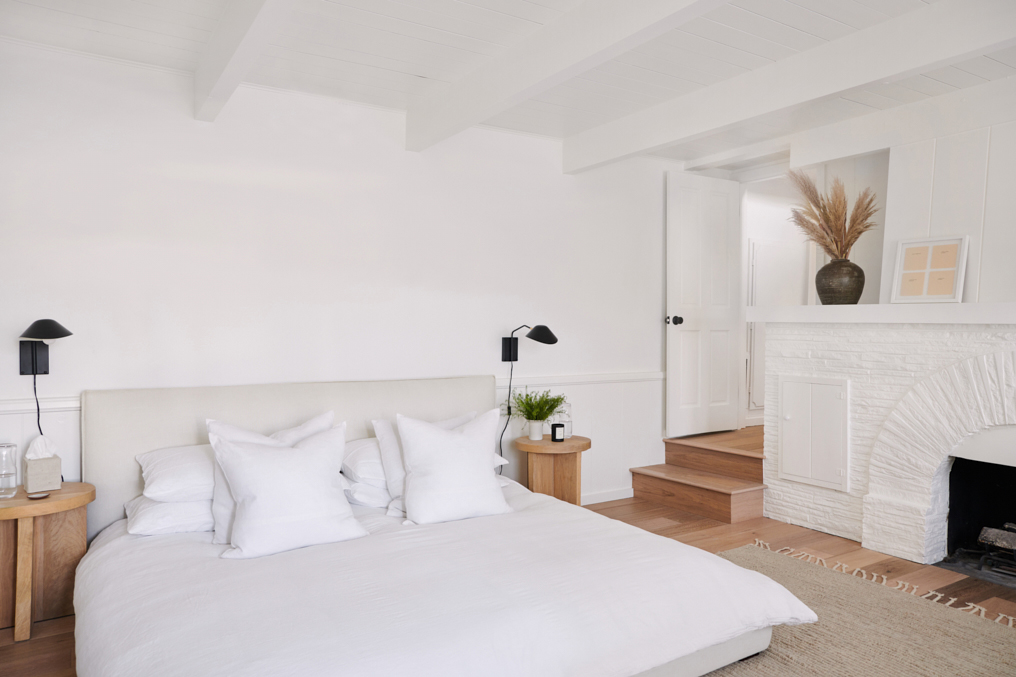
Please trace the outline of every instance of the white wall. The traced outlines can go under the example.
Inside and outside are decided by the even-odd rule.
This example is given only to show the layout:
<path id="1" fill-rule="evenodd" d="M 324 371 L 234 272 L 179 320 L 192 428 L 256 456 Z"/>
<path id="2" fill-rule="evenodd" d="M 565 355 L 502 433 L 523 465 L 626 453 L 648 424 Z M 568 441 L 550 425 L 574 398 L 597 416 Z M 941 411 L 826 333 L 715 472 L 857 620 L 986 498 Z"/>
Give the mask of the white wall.
<path id="1" fill-rule="evenodd" d="M 43 398 L 75 397 L 85 389 L 420 377 L 492 373 L 506 378 L 498 339 L 522 323 L 547 323 L 561 339 L 554 347 L 523 340 L 515 376 L 554 384 L 575 400 L 576 433 L 594 438 L 583 464 L 584 495 L 611 498 L 630 493 L 629 466 L 661 462 L 664 286 L 664 172 L 672 163 L 641 158 L 571 177 L 561 173 L 559 142 L 474 128 L 421 154 L 403 151 L 404 115 L 324 98 L 243 86 L 213 124 L 193 120 L 191 77 L 0 41 L 0 211 L 4 264 L 0 269 L 0 300 L 7 339 L 0 347 L 0 399 L 13 414 L 0 415 L 0 439 L 23 439 L 25 400 L 31 397 L 31 380 L 18 375 L 17 336 L 35 319 L 52 316 L 75 333 L 51 346 L 51 375 L 39 377 Z"/>
<path id="2" fill-rule="evenodd" d="M 750 284 L 748 299 L 753 299 L 752 305 L 766 306 L 779 305 L 803 305 L 807 303 L 808 291 L 813 282 L 808 276 L 808 258 L 809 250 L 806 237 L 790 220 L 790 210 L 802 200 L 793 185 L 786 176 L 743 185 L 742 216 L 745 241 L 756 245 L 757 253 L 753 272 L 747 270 L 745 278 Z"/>
<path id="3" fill-rule="evenodd" d="M 855 157 L 843 158 L 824 163 L 825 190 L 829 191 L 835 178 L 843 181 L 851 210 L 858 194 L 868 187 L 875 193 L 878 210 L 872 219 L 877 225 L 858 239 L 849 256 L 850 260 L 862 268 L 865 274 L 865 286 L 859 303 L 879 303 L 884 245 L 890 157 L 889 152 L 878 152 Z"/>
<path id="4" fill-rule="evenodd" d="M 1016 251 L 1016 230 L 1013 226 L 1016 201 L 1016 121 L 939 137 L 895 147 L 891 150 L 889 216 L 883 265 L 882 303 L 890 301 L 899 240 L 911 238 L 968 235 L 969 241 L 963 303 L 1016 301 L 1016 267 L 1012 264 Z"/>

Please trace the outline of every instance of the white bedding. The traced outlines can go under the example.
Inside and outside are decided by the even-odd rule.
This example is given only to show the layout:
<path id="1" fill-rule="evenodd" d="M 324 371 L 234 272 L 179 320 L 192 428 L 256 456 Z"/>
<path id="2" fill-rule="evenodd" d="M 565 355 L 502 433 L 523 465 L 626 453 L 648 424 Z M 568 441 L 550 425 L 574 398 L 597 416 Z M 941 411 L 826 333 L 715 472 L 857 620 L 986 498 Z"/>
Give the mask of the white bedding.
<path id="1" fill-rule="evenodd" d="M 209 532 L 131 537 L 120 520 L 98 536 L 78 567 L 75 591 L 77 673 L 79 677 L 330 676 L 572 675 L 584 677 L 633 675 L 757 628 L 817 620 L 811 611 L 776 582 L 705 552 L 527 490 L 514 483 L 503 489 L 513 513 L 427 526 L 407 525 L 379 510 L 353 509 L 371 535 L 357 540 L 317 546 L 250 560 L 221 559 L 222 545 L 212 545 Z"/>

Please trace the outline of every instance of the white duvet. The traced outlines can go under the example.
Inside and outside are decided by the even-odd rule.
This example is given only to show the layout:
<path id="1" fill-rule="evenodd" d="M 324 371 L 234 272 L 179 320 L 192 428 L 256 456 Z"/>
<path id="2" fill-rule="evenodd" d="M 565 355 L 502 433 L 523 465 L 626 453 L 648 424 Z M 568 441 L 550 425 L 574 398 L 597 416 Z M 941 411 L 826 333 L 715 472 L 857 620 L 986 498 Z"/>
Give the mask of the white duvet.
<path id="1" fill-rule="evenodd" d="M 758 628 L 815 621 L 815 614 L 775 581 L 702 551 L 512 485 L 504 489 L 514 513 L 428 526 L 403 526 L 397 520 L 363 512 L 358 516 L 372 535 L 357 540 L 313 547 L 250 560 L 220 559 L 224 546 L 211 544 L 211 533 L 131 537 L 121 521 L 100 534 L 78 567 L 75 592 L 77 673 L 79 677 L 334 676 L 629 676 Z"/>

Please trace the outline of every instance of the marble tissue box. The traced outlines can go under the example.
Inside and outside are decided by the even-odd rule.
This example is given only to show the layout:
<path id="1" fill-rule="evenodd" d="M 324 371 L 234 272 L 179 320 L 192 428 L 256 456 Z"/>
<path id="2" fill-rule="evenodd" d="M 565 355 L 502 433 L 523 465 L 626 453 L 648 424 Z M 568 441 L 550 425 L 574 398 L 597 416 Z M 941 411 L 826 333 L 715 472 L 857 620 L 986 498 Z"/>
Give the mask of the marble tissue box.
<path id="1" fill-rule="evenodd" d="M 51 457 L 25 461 L 24 485 L 26 493 L 33 493 L 57 490 L 61 489 L 61 459 L 58 455 Z"/>

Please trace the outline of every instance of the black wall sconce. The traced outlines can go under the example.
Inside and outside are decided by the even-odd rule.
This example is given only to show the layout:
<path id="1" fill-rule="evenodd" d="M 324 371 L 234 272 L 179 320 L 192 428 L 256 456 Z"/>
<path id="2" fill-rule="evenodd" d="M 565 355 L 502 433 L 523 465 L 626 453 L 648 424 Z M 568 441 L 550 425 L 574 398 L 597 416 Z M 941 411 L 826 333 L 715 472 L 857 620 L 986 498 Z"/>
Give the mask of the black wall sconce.
<path id="1" fill-rule="evenodd" d="M 510 337 L 502 337 L 502 362 L 514 362 L 518 360 L 518 338 L 514 336 L 515 332 L 525 328 L 531 329 L 525 336 L 540 343 L 549 344 L 553 344 L 557 343 L 558 339 L 548 327 L 544 325 L 536 325 L 534 328 L 527 325 L 522 325 L 511 332 Z"/>
<path id="2" fill-rule="evenodd" d="M 502 337 L 502 362 L 511 362 L 507 404 L 506 407 L 507 419 L 499 440 L 499 451 L 503 457 L 503 437 L 510 421 L 512 412 L 511 407 L 512 383 L 514 362 L 518 360 L 518 338 L 513 335 L 523 328 L 531 330 L 524 336 L 535 341 L 546 344 L 556 344 L 559 340 L 546 325 L 538 325 L 531 327 L 527 325 L 522 325 L 512 331 L 509 337 Z M 498 466 L 498 475 L 502 470 L 503 466 Z"/>
<path id="3" fill-rule="evenodd" d="M 51 319 L 42 319 L 32 323 L 21 336 L 20 347 L 20 375 L 33 375 L 33 393 L 35 397 L 37 408 L 37 426 L 42 436 L 41 421 L 41 413 L 36 386 L 36 375 L 43 374 L 49 374 L 49 366 L 48 345 L 43 341 L 63 338 L 73 334 L 57 322 Z"/>
<path id="4" fill-rule="evenodd" d="M 42 341 L 63 338 L 73 334 L 56 321 L 49 319 L 35 321 L 21 336 L 20 347 L 20 375 L 49 374 L 49 368 L 48 345 Z"/>

